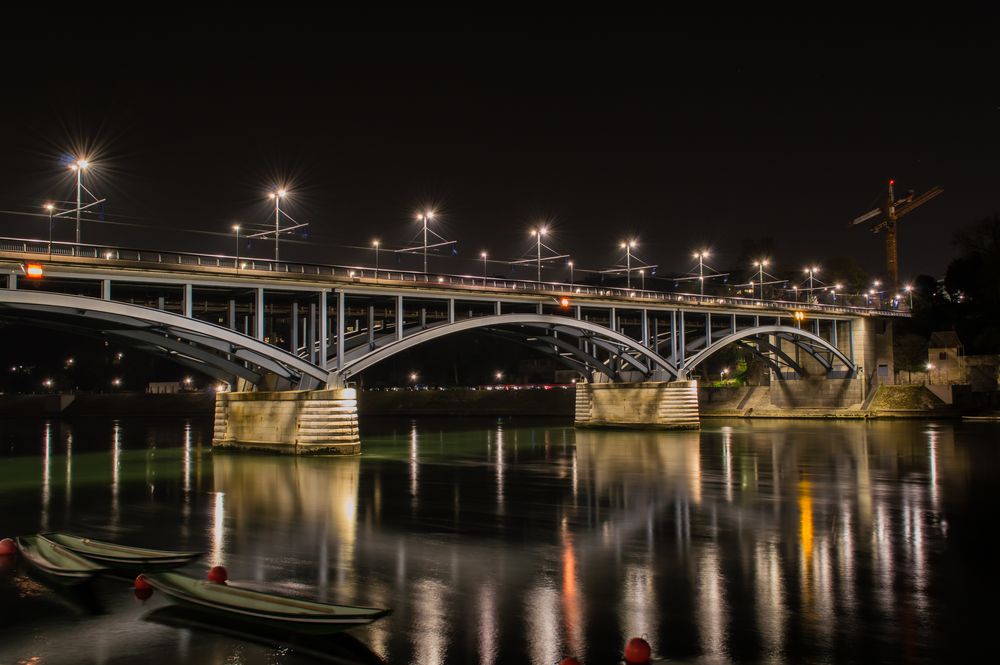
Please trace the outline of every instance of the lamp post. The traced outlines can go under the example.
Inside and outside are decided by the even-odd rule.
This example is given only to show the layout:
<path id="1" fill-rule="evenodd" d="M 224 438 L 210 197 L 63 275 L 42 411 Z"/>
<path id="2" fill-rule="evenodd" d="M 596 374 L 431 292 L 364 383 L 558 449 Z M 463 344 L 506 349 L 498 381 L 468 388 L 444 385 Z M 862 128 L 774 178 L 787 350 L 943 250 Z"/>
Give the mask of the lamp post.
<path id="1" fill-rule="evenodd" d="M 637 245 L 636 240 L 628 240 L 620 243 L 620 247 L 626 250 L 626 258 L 627 288 L 631 289 L 631 249 Z"/>
<path id="2" fill-rule="evenodd" d="M 88 168 L 89 164 L 88 160 L 79 158 L 69 166 L 70 170 L 75 172 L 76 176 L 76 244 L 81 244 L 81 217 L 82 195 L 83 186 L 82 185 L 82 172 Z"/>
<path id="3" fill-rule="evenodd" d="M 641 290 L 645 291 L 644 281 L 645 275 L 645 271 L 644 269 L 640 269 L 639 271 L 641 279 Z"/>
<path id="4" fill-rule="evenodd" d="M 375 255 L 375 280 L 378 281 L 379 269 L 379 254 L 380 242 L 378 239 L 374 239 L 372 244 L 373 244 Z"/>
<path id="5" fill-rule="evenodd" d="M 536 239 L 536 254 L 537 276 L 536 275 L 537 282 L 541 282 L 541 261 L 542 237 L 546 234 L 547 230 L 545 226 L 541 226 L 536 229 L 532 229 L 531 233 Z"/>
<path id="6" fill-rule="evenodd" d="M 709 254 L 707 250 L 702 250 L 694 253 L 694 258 L 698 259 L 699 278 L 700 286 L 700 295 L 704 297 L 704 258 L 708 256 Z"/>
<path id="7" fill-rule="evenodd" d="M 793 285 L 792 290 L 793 290 L 794 300 L 797 304 L 798 300 L 798 287 Z"/>
<path id="8" fill-rule="evenodd" d="M 814 281 L 814 274 L 819 271 L 819 267 L 815 266 L 811 266 L 804 269 L 804 271 L 808 276 L 809 282 L 807 302 L 811 302 L 813 297 Z"/>
<path id="9" fill-rule="evenodd" d="M 568 264 L 569 269 L 570 273 L 570 285 L 573 286 L 574 282 L 574 265 L 573 261 L 569 261 Z"/>
<path id="10" fill-rule="evenodd" d="M 417 214 L 417 219 L 422 222 L 423 242 L 423 271 L 426 275 L 428 271 L 428 257 L 427 253 L 428 247 L 428 221 L 434 219 L 434 211 L 430 210 L 426 210 Z"/>
<path id="11" fill-rule="evenodd" d="M 769 259 L 760 259 L 753 264 L 758 267 L 759 271 L 760 287 L 760 299 L 764 301 L 764 269 L 769 263 Z"/>
<path id="12" fill-rule="evenodd" d="M 51 260 L 52 252 L 52 243 L 53 221 L 53 217 L 54 203 L 48 202 L 43 205 L 43 208 L 48 212 L 48 251 L 49 257 Z"/>
<path id="13" fill-rule="evenodd" d="M 241 227 L 240 224 L 235 224 L 231 227 L 235 233 L 236 237 L 236 248 L 235 259 L 236 263 L 235 266 L 238 272 L 239 269 L 240 257 L 240 244 L 239 235 Z"/>
<path id="14" fill-rule="evenodd" d="M 488 254 L 486 251 L 482 251 L 480 255 L 483 261 L 483 266 L 484 270 L 483 275 L 483 286 L 485 287 L 487 282 L 488 276 Z"/>
<path id="15" fill-rule="evenodd" d="M 281 213 L 280 208 L 280 200 L 287 195 L 287 191 L 284 189 L 279 189 L 269 193 L 269 197 L 275 201 L 275 254 L 274 258 L 275 262 L 279 261 L 279 248 L 280 226 L 280 217 Z"/>
<path id="16" fill-rule="evenodd" d="M 912 313 L 913 307 L 913 286 L 908 284 L 904 288 L 908 295 L 909 299 L 909 309 Z"/>

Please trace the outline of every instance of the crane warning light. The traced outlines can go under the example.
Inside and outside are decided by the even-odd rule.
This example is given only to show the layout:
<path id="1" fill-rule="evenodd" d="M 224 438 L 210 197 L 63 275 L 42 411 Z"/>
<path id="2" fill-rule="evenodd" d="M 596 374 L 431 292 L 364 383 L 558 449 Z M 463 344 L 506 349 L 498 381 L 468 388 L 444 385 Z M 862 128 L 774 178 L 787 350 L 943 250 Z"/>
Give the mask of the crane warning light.
<path id="1" fill-rule="evenodd" d="M 27 278 L 34 279 L 41 279 L 44 274 L 43 265 L 35 263 L 30 263 L 25 266 L 25 274 Z"/>
<path id="2" fill-rule="evenodd" d="M 570 299 L 566 297 L 562 297 L 559 302 L 560 306 L 564 308 L 565 308 L 569 307 L 570 303 Z"/>
<path id="3" fill-rule="evenodd" d="M 889 183 L 890 185 L 894 185 L 894 180 L 892 179 L 890 179 Z"/>

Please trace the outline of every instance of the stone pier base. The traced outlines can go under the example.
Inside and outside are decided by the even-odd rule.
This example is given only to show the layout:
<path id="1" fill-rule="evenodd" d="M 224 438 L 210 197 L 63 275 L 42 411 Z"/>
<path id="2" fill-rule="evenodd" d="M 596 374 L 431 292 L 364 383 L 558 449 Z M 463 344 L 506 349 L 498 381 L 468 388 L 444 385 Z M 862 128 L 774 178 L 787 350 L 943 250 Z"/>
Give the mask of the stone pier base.
<path id="1" fill-rule="evenodd" d="M 239 392 L 219 393 L 216 398 L 213 446 L 260 450 L 291 454 L 347 455 L 360 453 L 357 411 L 357 395 L 355 389 L 329 389 L 325 390 L 266 392 Z"/>
<path id="2" fill-rule="evenodd" d="M 700 425 L 698 406 L 697 382 L 692 381 L 670 382 L 610 383 L 577 383 L 576 388 L 575 424 L 579 427 L 620 427 L 662 429 L 698 429 Z"/>

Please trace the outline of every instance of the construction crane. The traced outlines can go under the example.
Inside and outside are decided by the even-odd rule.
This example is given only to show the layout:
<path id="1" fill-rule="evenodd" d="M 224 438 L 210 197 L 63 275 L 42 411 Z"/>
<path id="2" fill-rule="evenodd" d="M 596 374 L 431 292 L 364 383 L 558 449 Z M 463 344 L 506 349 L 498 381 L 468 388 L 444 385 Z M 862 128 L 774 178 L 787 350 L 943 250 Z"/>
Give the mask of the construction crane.
<path id="1" fill-rule="evenodd" d="M 913 190 L 909 191 L 906 196 L 895 200 L 894 189 L 894 180 L 889 180 L 888 187 L 888 194 L 885 205 L 869 211 L 853 220 L 849 226 L 855 226 L 875 218 L 882 217 L 870 227 L 873 234 L 884 230 L 886 234 L 886 276 L 892 287 L 898 286 L 897 229 L 897 222 L 903 217 L 930 200 L 943 193 L 943 188 L 936 186 L 919 196 L 915 196 Z"/>

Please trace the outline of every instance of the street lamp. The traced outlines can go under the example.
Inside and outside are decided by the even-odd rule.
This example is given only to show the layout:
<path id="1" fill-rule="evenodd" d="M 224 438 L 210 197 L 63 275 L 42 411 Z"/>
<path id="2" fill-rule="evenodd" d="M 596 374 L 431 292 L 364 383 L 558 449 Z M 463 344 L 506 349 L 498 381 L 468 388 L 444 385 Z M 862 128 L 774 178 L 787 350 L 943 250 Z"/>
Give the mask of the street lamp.
<path id="1" fill-rule="evenodd" d="M 288 195 L 286 189 L 278 189 L 269 193 L 268 196 L 275 201 L 275 262 L 279 261 L 279 247 L 280 225 L 280 217 L 281 213 L 280 206 L 280 200 Z"/>
<path id="2" fill-rule="evenodd" d="M 372 242 L 375 253 L 375 280 L 378 281 L 379 265 L 379 254 L 380 242 L 377 238 Z"/>
<path id="3" fill-rule="evenodd" d="M 42 207 L 48 212 L 48 249 L 49 257 L 51 260 L 52 250 L 53 217 L 54 204 L 50 202 L 46 202 Z"/>
<path id="4" fill-rule="evenodd" d="M 480 255 L 483 261 L 484 272 L 483 275 L 483 286 L 485 287 L 487 282 L 488 276 L 488 255 L 486 251 L 482 251 Z"/>
<path id="5" fill-rule="evenodd" d="M 913 309 L 913 286 L 909 284 L 904 286 L 904 288 L 908 295 L 909 299 L 909 308 L 911 312 Z"/>
<path id="6" fill-rule="evenodd" d="M 531 232 L 532 236 L 536 237 L 537 282 L 541 282 L 541 261 L 542 237 L 547 233 L 547 229 L 545 226 L 541 226 L 536 229 L 532 229 Z"/>
<path id="7" fill-rule="evenodd" d="M 794 295 L 794 299 L 797 304 L 798 300 L 798 286 L 793 285 L 792 289 Z"/>
<path id="8" fill-rule="evenodd" d="M 809 295 L 806 301 L 811 301 L 814 287 L 814 274 L 819 271 L 819 267 L 815 266 L 811 266 L 804 269 L 804 273 L 808 274 L 809 280 Z"/>
<path id="9" fill-rule="evenodd" d="M 428 244 L 428 221 L 433 219 L 436 213 L 432 210 L 429 209 L 417 214 L 418 221 L 422 221 L 423 241 L 423 271 L 426 275 L 428 271 L 428 260 L 427 256 Z"/>
<path id="10" fill-rule="evenodd" d="M 574 262 L 572 261 L 568 261 L 568 265 L 570 273 L 570 285 L 572 286 L 574 283 Z"/>
<path id="11" fill-rule="evenodd" d="M 236 235 L 236 251 L 235 258 L 236 262 L 235 266 L 237 270 L 239 270 L 240 260 L 240 247 L 239 234 L 241 228 L 239 224 L 234 224 L 232 228 Z"/>
<path id="12" fill-rule="evenodd" d="M 495 378 L 497 382 L 500 382 L 503 378 L 503 373 L 500 371 L 496 371 L 495 374 Z"/>
<path id="13" fill-rule="evenodd" d="M 627 283 L 627 288 L 631 289 L 631 283 L 630 279 L 631 275 L 631 249 L 637 246 L 637 241 L 633 239 L 620 242 L 620 247 L 626 250 L 626 261 Z"/>
<path id="14" fill-rule="evenodd" d="M 645 275 L 645 271 L 644 269 L 640 269 L 639 271 L 641 279 L 641 290 L 645 291 L 644 281 Z"/>
<path id="15" fill-rule="evenodd" d="M 759 259 L 753 264 L 759 269 L 760 285 L 760 299 L 763 300 L 764 298 L 764 268 L 769 265 L 769 259 Z"/>
<path id="16" fill-rule="evenodd" d="M 693 257 L 698 259 L 700 290 L 700 295 L 704 296 L 704 258 L 709 256 L 708 250 L 701 250 L 694 253 Z"/>
<path id="17" fill-rule="evenodd" d="M 81 217 L 82 195 L 83 188 L 82 181 L 82 174 L 89 166 L 89 161 L 83 158 L 79 158 L 69 165 L 69 169 L 76 173 L 76 243 L 80 245 L 81 239 Z"/>
<path id="18" fill-rule="evenodd" d="M 418 376 L 417 372 L 412 372 L 409 374 L 409 378 L 410 382 L 414 383 L 418 380 Z"/>
<path id="19" fill-rule="evenodd" d="M 723 368 L 720 373 L 720 382 L 722 382 L 725 380 L 725 376 L 728 374 L 729 370 L 728 368 Z"/>

